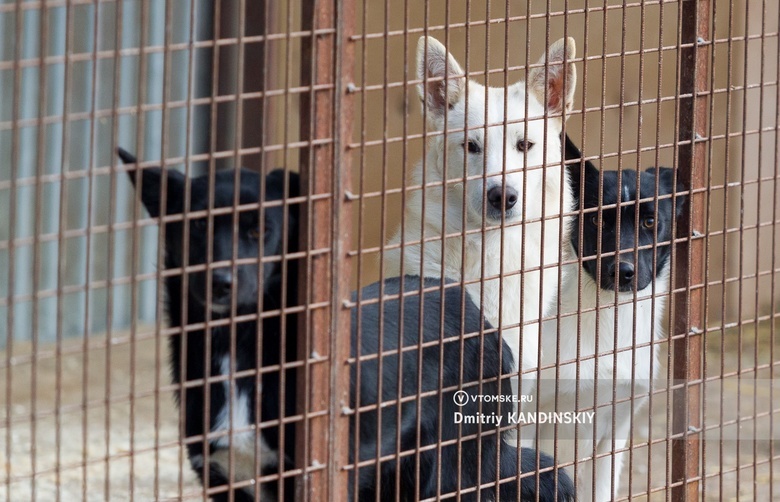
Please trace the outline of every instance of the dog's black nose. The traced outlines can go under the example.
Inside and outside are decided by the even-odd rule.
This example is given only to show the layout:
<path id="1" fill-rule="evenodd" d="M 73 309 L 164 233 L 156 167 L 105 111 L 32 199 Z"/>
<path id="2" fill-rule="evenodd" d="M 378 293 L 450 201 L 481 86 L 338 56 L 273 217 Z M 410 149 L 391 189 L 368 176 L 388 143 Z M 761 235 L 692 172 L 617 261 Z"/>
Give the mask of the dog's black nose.
<path id="1" fill-rule="evenodd" d="M 232 274 L 230 270 L 226 269 L 213 270 L 212 279 L 212 294 L 214 298 L 223 298 L 230 295 L 232 284 Z"/>
<path id="2" fill-rule="evenodd" d="M 628 262 L 623 262 L 621 261 L 619 265 L 618 272 L 618 276 L 620 286 L 626 286 L 632 284 L 634 277 L 635 270 L 634 265 Z"/>
<path id="3" fill-rule="evenodd" d="M 509 186 L 503 190 L 499 185 L 490 189 L 487 194 L 488 200 L 493 208 L 506 211 L 510 210 L 517 203 L 518 197 L 517 191 Z"/>

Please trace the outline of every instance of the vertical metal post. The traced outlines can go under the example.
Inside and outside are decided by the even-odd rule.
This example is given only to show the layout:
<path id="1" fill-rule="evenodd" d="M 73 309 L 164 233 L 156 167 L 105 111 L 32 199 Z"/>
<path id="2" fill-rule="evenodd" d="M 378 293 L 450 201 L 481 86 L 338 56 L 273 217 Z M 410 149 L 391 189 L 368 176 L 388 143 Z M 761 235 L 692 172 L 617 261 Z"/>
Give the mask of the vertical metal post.
<path id="1" fill-rule="evenodd" d="M 681 27 L 681 52 L 679 92 L 680 97 L 679 131 L 680 144 L 678 154 L 677 177 L 691 192 L 685 213 L 678 223 L 676 237 L 686 239 L 675 246 L 675 273 L 672 312 L 674 366 L 673 371 L 674 384 L 680 386 L 673 392 L 673 432 L 676 438 L 672 443 L 672 501 L 698 500 L 700 463 L 699 455 L 701 419 L 700 407 L 702 367 L 701 363 L 702 335 L 704 321 L 702 296 L 704 237 L 693 237 L 705 226 L 705 192 L 693 193 L 706 186 L 707 158 L 706 141 L 702 140 L 707 133 L 707 98 L 697 94 L 706 91 L 708 84 L 708 53 L 710 0 L 683 0 Z"/>
<path id="2" fill-rule="evenodd" d="M 350 312 L 342 306 L 350 291 L 350 261 L 347 254 L 351 231 L 350 205 L 346 197 L 350 184 L 350 157 L 346 151 L 351 135 L 352 99 L 346 90 L 352 76 L 354 57 L 353 42 L 348 38 L 354 31 L 355 15 L 354 0 L 303 0 L 301 30 L 311 31 L 311 37 L 302 39 L 301 84 L 311 89 L 301 95 L 301 141 L 310 143 L 301 152 L 300 170 L 303 192 L 310 197 L 302 216 L 301 241 L 307 254 L 300 281 L 304 297 L 300 298 L 306 307 L 299 342 L 299 357 L 306 362 L 299 376 L 300 411 L 304 414 L 303 423 L 298 427 L 296 460 L 305 473 L 297 488 L 297 500 L 347 500 L 347 476 L 343 468 L 348 462 L 349 419 L 341 412 L 349 403 L 349 368 L 345 363 L 350 353 Z"/>

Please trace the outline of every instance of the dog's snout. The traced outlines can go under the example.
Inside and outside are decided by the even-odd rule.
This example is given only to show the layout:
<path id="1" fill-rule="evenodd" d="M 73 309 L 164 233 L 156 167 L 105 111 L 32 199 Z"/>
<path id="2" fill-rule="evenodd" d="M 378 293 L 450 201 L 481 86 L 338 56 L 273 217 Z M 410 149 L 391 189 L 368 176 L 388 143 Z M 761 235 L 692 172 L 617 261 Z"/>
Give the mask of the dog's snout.
<path id="1" fill-rule="evenodd" d="M 518 198 L 518 194 L 516 190 L 510 187 L 503 189 L 499 185 L 488 190 L 487 197 L 492 207 L 498 210 L 507 211 L 513 208 L 517 202 Z"/>
<path id="2" fill-rule="evenodd" d="M 620 261 L 618 268 L 618 279 L 620 287 L 631 285 L 634 279 L 635 273 L 634 265 L 632 263 Z"/>
<path id="3" fill-rule="evenodd" d="M 212 293 L 215 298 L 223 298 L 230 295 L 233 279 L 231 271 L 227 269 L 216 269 L 212 275 Z"/>
<path id="4" fill-rule="evenodd" d="M 616 268 L 615 263 L 610 264 L 607 270 L 607 276 L 610 283 L 615 277 L 617 272 L 617 284 L 622 290 L 625 288 L 630 288 L 633 284 L 635 273 L 634 265 L 630 262 L 620 261 Z"/>
<path id="5" fill-rule="evenodd" d="M 508 187 L 505 191 L 506 209 L 508 210 L 514 207 L 518 199 L 518 193 L 514 188 Z"/>

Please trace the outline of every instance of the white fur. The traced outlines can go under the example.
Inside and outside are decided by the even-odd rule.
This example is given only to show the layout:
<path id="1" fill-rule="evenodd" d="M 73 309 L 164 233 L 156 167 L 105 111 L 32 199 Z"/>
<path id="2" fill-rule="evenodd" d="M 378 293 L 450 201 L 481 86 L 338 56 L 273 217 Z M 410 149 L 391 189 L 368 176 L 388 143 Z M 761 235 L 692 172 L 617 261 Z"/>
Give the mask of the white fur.
<path id="1" fill-rule="evenodd" d="M 638 413 L 647 403 L 652 381 L 659 374 L 658 345 L 649 346 L 651 341 L 662 339 L 663 317 L 669 285 L 668 265 L 655 281 L 655 300 L 652 284 L 637 293 L 637 303 L 632 292 L 618 294 L 617 320 L 615 314 L 615 291 L 601 290 L 588 273 L 581 270 L 582 284 L 581 306 L 583 310 L 594 309 L 599 296 L 599 310 L 560 318 L 560 333 L 556 328 L 556 321 L 544 321 L 543 326 L 543 366 L 556 364 L 556 348 L 560 349 L 560 365 L 557 377 L 555 368 L 543 370 L 537 383 L 539 409 L 543 412 L 566 411 L 594 411 L 594 388 L 598 385 L 598 406 L 593 423 L 577 424 L 539 424 L 540 450 L 550 452 L 557 446 L 556 460 L 560 463 L 575 461 L 575 442 L 577 447 L 577 459 L 592 459 L 594 455 L 604 455 L 596 460 L 596 481 L 593 485 L 593 460 L 585 460 L 577 464 L 577 500 L 603 502 L 612 499 L 618 492 L 624 453 L 608 454 L 626 447 L 632 430 L 640 426 Z M 578 264 L 566 265 L 561 296 L 561 315 L 578 312 Z M 632 396 L 632 383 L 635 399 L 613 405 L 613 386 L 617 401 Z M 611 466 L 613 459 L 615 472 L 614 492 L 612 492 Z M 574 362 L 578 356 L 578 319 L 580 323 L 579 364 Z M 596 371 L 596 336 L 598 328 L 598 367 Z M 575 402 L 579 383 L 579 407 Z M 557 427 L 558 441 L 554 442 L 555 427 Z M 523 438 L 532 437 L 524 432 Z M 556 386 L 558 390 L 556 408 Z"/>
<path id="2" fill-rule="evenodd" d="M 561 209 L 570 211 L 572 198 L 561 162 L 561 106 L 544 106 L 545 86 L 550 89 L 548 98 L 554 104 L 555 89 L 562 89 L 562 78 L 566 79 L 567 96 L 557 96 L 558 105 L 563 102 L 568 111 L 572 106 L 576 76 L 574 65 L 569 62 L 564 73 L 563 57 L 570 61 L 574 55 L 574 39 L 558 40 L 538 63 L 549 57 L 549 74 L 542 66 L 529 70 L 529 85 L 519 82 L 507 88 L 487 88 L 473 81 L 466 86 L 463 69 L 439 42 L 431 38 L 421 38 L 418 47 L 418 77 L 429 81 L 419 87 L 430 131 L 444 131 L 446 110 L 446 127 L 451 133 L 429 137 L 425 162 L 418 165 L 412 177 L 411 184 L 445 182 L 446 189 L 440 185 L 406 192 L 403 235 L 398 231 L 388 242 L 404 246 L 385 253 L 386 274 L 393 276 L 401 273 L 474 282 L 465 286 L 472 299 L 483 307 L 487 320 L 496 326 L 503 325 L 502 335 L 509 345 L 520 371 L 530 371 L 538 366 L 538 324 L 525 325 L 547 312 L 556 295 L 558 267 L 540 268 L 560 262 Z M 507 213 L 503 228 L 463 235 L 464 230 L 482 229 L 483 223 L 483 197 L 487 190 L 502 183 L 517 190 L 519 199 L 511 213 Z M 463 153 L 468 140 L 474 140 L 482 146 L 481 154 Z M 516 148 L 520 138 L 535 144 L 525 154 Z M 539 219 L 543 216 L 551 219 L 522 226 L 522 220 Z M 499 227 L 501 221 L 487 220 L 484 226 Z M 422 235 L 438 240 L 419 244 Z M 524 121 L 527 98 L 529 121 Z M 464 176 L 480 176 L 472 180 L 463 181 Z M 446 229 L 442 225 L 442 215 L 446 217 Z M 441 81 L 447 74 L 447 86 Z M 525 244 L 525 259 L 521 254 Z"/>
<path id="3" fill-rule="evenodd" d="M 226 314 L 230 312 L 231 307 L 230 305 L 226 305 L 218 304 L 211 303 L 210 308 L 211 306 L 211 311 L 216 314 Z"/>
<path id="4" fill-rule="evenodd" d="M 211 432 L 230 431 L 230 433 L 211 440 L 211 444 L 219 448 L 209 456 L 209 461 L 218 464 L 226 477 L 230 471 L 232 446 L 232 458 L 233 482 L 239 482 L 255 478 L 255 462 L 256 454 L 260 464 L 260 469 L 277 463 L 277 453 L 267 445 L 259 431 L 251 430 L 250 418 L 251 414 L 249 397 L 244 393 L 238 392 L 237 385 L 233 383 L 231 392 L 231 382 L 227 380 L 223 382 L 224 394 L 229 397 L 224 406 L 219 412 L 216 420 L 211 428 Z M 232 375 L 230 355 L 226 355 L 220 362 L 220 375 Z M 254 495 L 254 486 L 250 485 L 242 488 L 249 493 Z"/>

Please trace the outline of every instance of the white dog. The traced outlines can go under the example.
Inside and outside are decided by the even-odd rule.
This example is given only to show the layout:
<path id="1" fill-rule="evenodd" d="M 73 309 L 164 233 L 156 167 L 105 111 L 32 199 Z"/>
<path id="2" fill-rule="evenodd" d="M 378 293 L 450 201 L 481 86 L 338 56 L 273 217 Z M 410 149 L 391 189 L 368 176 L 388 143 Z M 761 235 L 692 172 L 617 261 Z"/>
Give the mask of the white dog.
<path id="1" fill-rule="evenodd" d="M 534 380 L 539 356 L 539 317 L 547 312 L 557 294 L 558 265 L 561 259 L 560 231 L 564 222 L 560 211 L 571 211 L 572 196 L 561 161 L 561 133 L 564 116 L 572 109 L 576 80 L 574 39 L 558 40 L 528 73 L 528 81 L 515 83 L 507 88 L 489 88 L 467 79 L 458 63 L 436 39 L 422 37 L 417 50 L 419 90 L 429 131 L 443 133 L 429 136 L 425 161 L 416 167 L 411 183 L 429 187 L 407 193 L 403 228 L 389 242 L 403 245 L 386 253 L 387 275 L 410 274 L 464 281 L 471 298 L 484 309 L 485 317 L 495 326 L 500 326 L 520 372 L 525 372 L 523 394 L 527 394 L 526 379 Z"/>

